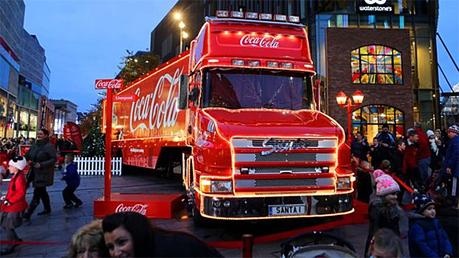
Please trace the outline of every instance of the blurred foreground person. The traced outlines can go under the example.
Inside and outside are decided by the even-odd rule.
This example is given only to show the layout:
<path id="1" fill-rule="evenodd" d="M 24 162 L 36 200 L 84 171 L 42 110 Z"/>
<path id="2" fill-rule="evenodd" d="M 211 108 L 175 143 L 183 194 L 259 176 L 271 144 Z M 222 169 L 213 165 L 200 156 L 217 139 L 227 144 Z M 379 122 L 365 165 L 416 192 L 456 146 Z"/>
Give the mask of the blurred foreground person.
<path id="1" fill-rule="evenodd" d="M 371 254 L 370 258 L 399 258 L 408 257 L 403 254 L 403 250 L 401 241 L 400 237 L 395 234 L 392 230 L 385 228 L 381 228 L 375 232 L 375 234 L 371 241 L 370 250 L 370 254 Z"/>
<path id="2" fill-rule="evenodd" d="M 109 252 L 105 245 L 104 239 L 104 235 L 102 229 L 102 224 L 101 220 L 95 220 L 84 226 L 79 229 L 72 237 L 67 258 L 90 258 L 105 257 L 109 257 Z"/>
<path id="3" fill-rule="evenodd" d="M 123 212 L 111 214 L 104 218 L 102 224 L 105 242 L 111 257 L 223 257 L 219 252 L 202 241 L 191 235 L 181 232 L 173 232 L 154 227 L 145 216 L 135 212 Z"/>

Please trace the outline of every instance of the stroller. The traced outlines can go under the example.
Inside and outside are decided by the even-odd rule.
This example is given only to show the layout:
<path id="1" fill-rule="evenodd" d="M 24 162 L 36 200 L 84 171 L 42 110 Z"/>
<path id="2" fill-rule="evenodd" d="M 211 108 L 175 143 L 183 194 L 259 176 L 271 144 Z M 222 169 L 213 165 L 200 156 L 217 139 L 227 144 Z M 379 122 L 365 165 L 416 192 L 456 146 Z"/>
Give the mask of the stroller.
<path id="1" fill-rule="evenodd" d="M 351 244 L 344 240 L 326 233 L 320 232 L 311 232 L 313 233 L 308 233 L 297 236 L 286 241 L 281 244 L 281 258 L 356 258 L 358 257 L 354 248 Z"/>

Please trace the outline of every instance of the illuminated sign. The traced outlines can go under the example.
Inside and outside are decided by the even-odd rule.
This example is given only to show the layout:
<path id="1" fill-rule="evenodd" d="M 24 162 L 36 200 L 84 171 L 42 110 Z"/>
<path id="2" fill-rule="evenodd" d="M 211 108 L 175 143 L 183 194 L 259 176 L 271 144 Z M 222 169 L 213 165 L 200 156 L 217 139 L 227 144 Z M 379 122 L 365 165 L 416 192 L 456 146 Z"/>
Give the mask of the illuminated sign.
<path id="1" fill-rule="evenodd" d="M 118 79 L 97 79 L 95 82 L 95 88 L 98 89 L 117 89 L 121 88 L 123 81 L 124 80 Z"/>
<path id="2" fill-rule="evenodd" d="M 357 6 L 357 11 L 363 13 L 391 13 L 393 12 L 393 8 L 390 2 L 390 0 L 362 0 Z"/>
<path id="3" fill-rule="evenodd" d="M 240 38 L 240 45 L 243 46 L 247 46 L 265 48 L 278 48 L 279 46 L 279 40 L 275 37 L 270 35 L 268 36 L 252 36 L 249 34 L 247 34 Z"/>

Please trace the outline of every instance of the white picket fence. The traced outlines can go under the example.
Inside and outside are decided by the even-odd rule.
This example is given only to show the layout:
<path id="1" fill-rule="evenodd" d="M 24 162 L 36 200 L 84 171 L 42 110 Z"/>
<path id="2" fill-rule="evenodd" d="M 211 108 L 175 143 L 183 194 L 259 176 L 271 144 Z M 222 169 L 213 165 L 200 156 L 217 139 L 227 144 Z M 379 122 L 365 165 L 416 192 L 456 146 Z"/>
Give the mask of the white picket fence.
<path id="1" fill-rule="evenodd" d="M 87 157 L 75 156 L 74 160 L 78 166 L 78 173 L 82 176 L 93 176 L 104 175 L 105 163 L 105 157 Z M 122 176 L 122 157 L 114 157 L 111 164 L 112 168 L 112 175 L 118 176 Z"/>

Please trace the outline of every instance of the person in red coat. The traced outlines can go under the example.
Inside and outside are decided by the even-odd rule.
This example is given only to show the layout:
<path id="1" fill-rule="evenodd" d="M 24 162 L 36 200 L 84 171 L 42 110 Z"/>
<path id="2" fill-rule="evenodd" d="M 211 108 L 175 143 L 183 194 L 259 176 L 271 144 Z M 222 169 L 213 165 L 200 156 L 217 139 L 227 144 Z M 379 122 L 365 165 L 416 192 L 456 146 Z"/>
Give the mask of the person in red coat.
<path id="1" fill-rule="evenodd" d="M 0 219 L 0 224 L 4 231 L 6 238 L 5 240 L 9 242 L 18 242 L 22 241 L 15 232 L 15 228 L 19 227 L 22 223 L 22 219 L 21 214 L 27 209 L 28 205 L 25 197 L 26 193 L 26 180 L 22 170 L 26 167 L 27 163 L 24 157 L 18 156 L 8 162 L 9 170 L 12 175 L 8 188 L 8 190 L 5 196 L 0 197 L 0 210 L 2 213 Z M 2 248 L 0 251 L 0 255 L 6 255 L 12 253 L 17 245 L 17 243 L 9 243 L 7 244 L 2 244 Z"/>
<path id="2" fill-rule="evenodd" d="M 404 178 L 409 180 L 404 182 L 408 183 L 411 182 L 417 190 L 422 184 L 422 183 L 419 177 L 417 161 L 416 156 L 417 158 L 418 144 L 417 146 L 418 136 L 414 129 L 410 129 L 407 131 L 406 146 L 404 152 L 403 158 L 402 173 L 404 174 Z"/>
<path id="3" fill-rule="evenodd" d="M 418 150 L 416 156 L 419 177 L 422 183 L 422 188 L 426 189 L 430 181 L 429 168 L 431 161 L 431 157 L 430 144 L 429 139 L 427 135 L 421 127 L 420 123 L 415 123 L 415 130 L 418 135 Z"/>

